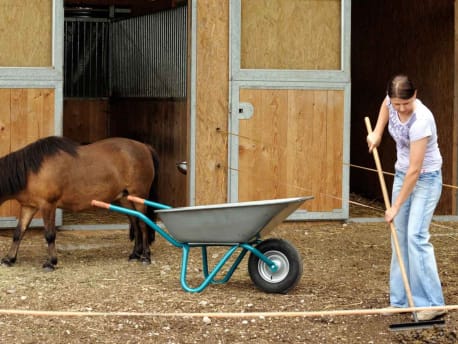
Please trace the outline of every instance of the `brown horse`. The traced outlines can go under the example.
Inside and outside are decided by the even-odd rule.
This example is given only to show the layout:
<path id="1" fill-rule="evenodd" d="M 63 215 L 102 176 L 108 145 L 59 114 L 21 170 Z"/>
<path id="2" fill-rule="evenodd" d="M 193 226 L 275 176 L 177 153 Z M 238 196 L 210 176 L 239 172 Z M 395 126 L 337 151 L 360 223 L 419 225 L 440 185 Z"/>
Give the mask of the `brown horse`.
<path id="1" fill-rule="evenodd" d="M 110 138 L 86 145 L 80 145 L 64 137 L 51 136 L 37 141 L 0 159 L 0 204 L 7 200 L 14 199 L 20 203 L 20 214 L 17 226 L 13 235 L 13 241 L 7 256 L 2 259 L 2 264 L 9 266 L 15 264 L 20 243 L 34 215 L 40 210 L 44 225 L 44 232 L 48 247 L 48 256 L 42 268 L 52 271 L 57 263 L 55 241 L 56 237 L 55 218 L 56 207 L 77 212 L 90 208 L 92 199 L 117 203 L 126 208 L 135 209 L 154 219 L 153 212 L 143 205 L 135 204 L 127 200 L 127 194 L 156 200 L 158 157 L 153 148 L 140 142 L 124 138 Z M 154 238 L 154 231 L 148 228 L 143 221 L 129 217 L 130 225 L 130 238 L 135 241 L 133 250 L 129 258 L 139 260 L 145 263 L 150 263 L 150 245 Z"/>

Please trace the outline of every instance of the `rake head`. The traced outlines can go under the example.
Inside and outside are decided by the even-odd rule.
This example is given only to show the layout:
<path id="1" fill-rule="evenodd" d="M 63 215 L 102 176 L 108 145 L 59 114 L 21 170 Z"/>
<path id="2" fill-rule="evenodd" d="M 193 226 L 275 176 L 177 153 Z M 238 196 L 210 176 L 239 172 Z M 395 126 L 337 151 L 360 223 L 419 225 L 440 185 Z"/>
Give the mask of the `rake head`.
<path id="1" fill-rule="evenodd" d="M 436 319 L 438 320 L 418 321 L 407 323 L 391 324 L 388 328 L 392 331 L 414 330 L 421 329 L 425 329 L 439 327 L 444 327 L 445 325 L 445 320 L 443 319 Z"/>

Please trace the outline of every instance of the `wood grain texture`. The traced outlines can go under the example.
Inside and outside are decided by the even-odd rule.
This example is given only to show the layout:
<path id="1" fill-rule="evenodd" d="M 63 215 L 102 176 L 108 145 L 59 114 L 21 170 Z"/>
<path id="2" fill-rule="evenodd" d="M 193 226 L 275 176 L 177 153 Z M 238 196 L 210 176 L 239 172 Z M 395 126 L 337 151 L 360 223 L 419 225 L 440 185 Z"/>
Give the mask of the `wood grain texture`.
<path id="1" fill-rule="evenodd" d="M 227 137 L 229 103 L 229 1 L 202 0 L 197 2 L 197 55 L 196 106 L 196 149 L 195 204 L 223 203 L 227 201 L 227 158 L 228 154 Z"/>
<path id="2" fill-rule="evenodd" d="M 241 67 L 247 69 L 294 69 L 317 70 L 341 70 L 341 5 L 339 0 L 291 0 L 287 1 L 281 0 L 244 0 L 242 4 L 242 16 Z"/>
<path id="3" fill-rule="evenodd" d="M 0 66 L 15 67 L 44 67 L 52 65 L 52 44 L 53 0 L 35 0 L 31 1 L 23 0 L 2 0 L 0 3 L 0 32 L 2 33 L 0 41 Z"/>
<path id="4" fill-rule="evenodd" d="M 0 89 L 0 122 L 4 124 L 4 129 L 0 133 L 1 146 L 0 152 L 2 156 L 19 149 L 30 143 L 35 141 L 40 138 L 54 134 L 54 120 L 55 94 L 54 89 Z M 19 206 L 17 202 L 13 201 L 9 201 L 0 206 L 0 216 L 18 216 L 19 212 Z M 34 217 L 40 217 L 39 214 Z"/>
<path id="5" fill-rule="evenodd" d="M 343 132 L 343 91 L 319 90 L 241 89 L 240 94 L 241 101 L 251 103 L 254 107 L 254 114 L 249 120 L 239 120 L 239 200 L 243 201 L 312 195 L 315 199 L 306 203 L 308 211 L 331 211 L 342 207 Z"/>

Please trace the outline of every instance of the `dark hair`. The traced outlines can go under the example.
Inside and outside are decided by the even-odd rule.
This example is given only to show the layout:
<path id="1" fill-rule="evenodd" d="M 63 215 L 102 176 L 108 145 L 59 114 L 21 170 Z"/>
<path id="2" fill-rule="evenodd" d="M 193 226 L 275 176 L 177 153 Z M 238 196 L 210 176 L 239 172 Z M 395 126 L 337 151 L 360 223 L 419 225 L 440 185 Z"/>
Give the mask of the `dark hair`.
<path id="1" fill-rule="evenodd" d="M 400 74 L 393 77 L 389 82 L 387 86 L 387 95 L 391 98 L 409 99 L 414 96 L 416 89 L 412 81 L 405 75 Z"/>

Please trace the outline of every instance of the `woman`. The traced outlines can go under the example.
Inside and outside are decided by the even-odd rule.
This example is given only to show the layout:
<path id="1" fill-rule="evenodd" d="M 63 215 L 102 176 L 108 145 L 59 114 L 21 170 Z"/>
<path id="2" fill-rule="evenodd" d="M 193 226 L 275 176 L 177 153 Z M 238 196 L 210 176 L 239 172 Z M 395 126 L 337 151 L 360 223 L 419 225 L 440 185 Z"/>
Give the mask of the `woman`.
<path id="1" fill-rule="evenodd" d="M 387 95 L 382 103 L 375 128 L 366 138 L 370 152 L 379 145 L 387 123 L 389 132 L 396 144 L 397 159 L 395 165 L 395 174 L 393 186 L 391 207 L 385 211 L 385 220 L 389 222 L 393 221 L 397 231 L 399 243 L 411 289 L 415 307 L 444 306 L 444 300 L 433 247 L 429 241 L 429 227 L 435 209 L 440 197 L 442 186 L 442 176 L 441 172 L 442 160 L 437 141 L 437 132 L 434 118 L 430 110 L 416 97 L 417 92 L 411 80 L 406 75 L 397 75 L 390 80 L 387 89 Z M 408 302 L 397 257 L 393 248 L 390 273 L 390 307 L 408 307 Z M 417 312 L 417 320 L 431 320 L 446 313 L 442 310 L 426 310 Z"/>

